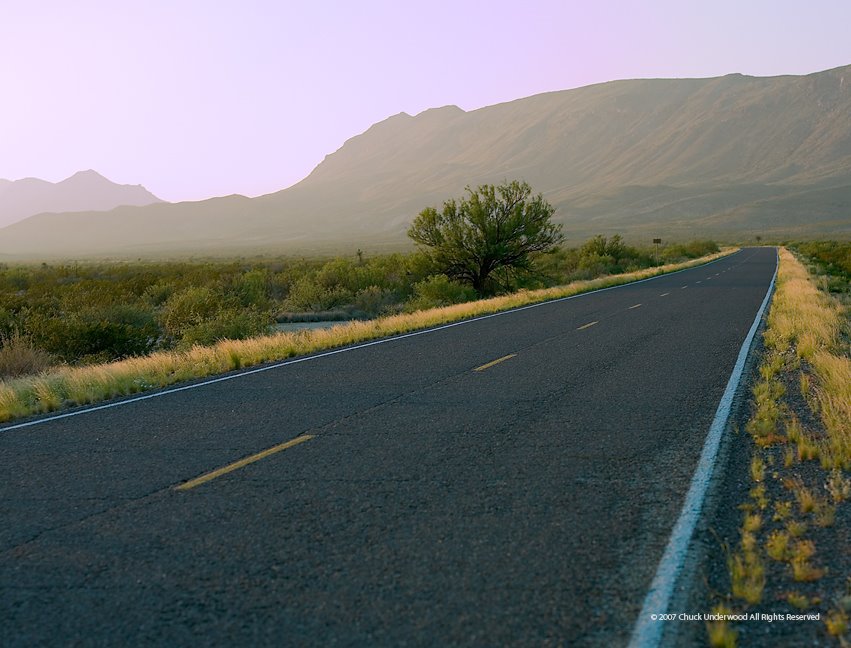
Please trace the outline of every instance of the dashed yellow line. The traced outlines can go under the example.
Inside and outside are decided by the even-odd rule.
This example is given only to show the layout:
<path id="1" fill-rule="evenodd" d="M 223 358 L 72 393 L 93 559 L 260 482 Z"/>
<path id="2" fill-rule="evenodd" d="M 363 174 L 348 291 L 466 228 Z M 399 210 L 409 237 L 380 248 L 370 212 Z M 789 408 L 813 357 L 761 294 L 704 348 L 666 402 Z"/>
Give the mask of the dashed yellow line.
<path id="1" fill-rule="evenodd" d="M 634 309 L 642 306 L 642 304 L 641 303 L 628 307 L 628 309 Z"/>
<path id="2" fill-rule="evenodd" d="M 599 323 L 598 321 L 593 321 L 589 323 L 588 323 L 577 328 L 576 330 L 581 330 L 589 328 Z"/>
<path id="3" fill-rule="evenodd" d="M 516 356 L 518 354 L 509 354 L 478 367 L 473 370 L 477 372 L 483 371 L 495 365 L 505 361 Z"/>
<path id="4" fill-rule="evenodd" d="M 314 438 L 314 435 L 303 435 L 284 443 L 282 443 L 205 474 L 174 487 L 175 490 L 182 491 L 189 490 L 223 475 L 265 458 L 273 454 L 302 443 Z"/>

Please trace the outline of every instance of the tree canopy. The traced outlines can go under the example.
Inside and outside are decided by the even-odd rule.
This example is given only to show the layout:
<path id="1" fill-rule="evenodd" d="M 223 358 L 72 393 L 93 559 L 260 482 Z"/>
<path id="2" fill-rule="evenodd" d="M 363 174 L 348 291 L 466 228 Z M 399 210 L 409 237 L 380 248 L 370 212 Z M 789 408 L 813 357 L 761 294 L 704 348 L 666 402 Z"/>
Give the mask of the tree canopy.
<path id="1" fill-rule="evenodd" d="M 531 265 L 531 253 L 553 251 L 563 240 L 560 225 L 551 222 L 555 209 L 539 194 L 533 197 L 531 188 L 526 182 L 512 181 L 497 185 L 482 185 L 474 190 L 467 186 L 468 197 L 444 201 L 442 211 L 429 207 L 420 212 L 408 230 L 408 234 L 419 246 L 437 268 L 452 279 L 469 284 L 480 294 L 491 292 L 493 288 L 493 274 L 501 268 L 509 272 L 528 271 Z"/>

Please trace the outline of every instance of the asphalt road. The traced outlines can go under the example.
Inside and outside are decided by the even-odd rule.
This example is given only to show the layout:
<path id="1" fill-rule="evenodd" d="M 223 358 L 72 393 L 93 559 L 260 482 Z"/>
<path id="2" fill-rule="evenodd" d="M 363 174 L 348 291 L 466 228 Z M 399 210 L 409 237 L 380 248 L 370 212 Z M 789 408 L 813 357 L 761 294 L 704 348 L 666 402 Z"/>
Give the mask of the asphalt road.
<path id="1" fill-rule="evenodd" d="M 52 645 L 620 645 L 626 643 L 680 508 L 706 434 L 743 340 L 765 295 L 775 267 L 774 249 L 747 249 L 713 264 L 644 282 L 339 353 L 152 399 L 0 433 L 0 645 Z M 208 472 L 306 434 L 313 437 L 184 491 L 174 488 Z"/>

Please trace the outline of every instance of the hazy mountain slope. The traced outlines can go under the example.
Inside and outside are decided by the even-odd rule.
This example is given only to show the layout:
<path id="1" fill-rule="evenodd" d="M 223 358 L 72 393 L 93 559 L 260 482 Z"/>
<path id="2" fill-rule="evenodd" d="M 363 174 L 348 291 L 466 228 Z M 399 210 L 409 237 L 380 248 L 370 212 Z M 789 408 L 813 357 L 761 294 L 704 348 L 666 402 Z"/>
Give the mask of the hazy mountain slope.
<path id="1" fill-rule="evenodd" d="M 134 254 L 155 249 L 212 251 L 224 247 L 247 250 L 261 246 L 291 251 L 336 243 L 350 247 L 405 240 L 404 231 L 416 212 L 462 192 L 465 186 L 522 177 L 555 204 L 569 237 L 617 231 L 638 237 L 749 236 L 755 233 L 783 236 L 802 233 L 851 236 L 851 65 L 811 75 L 756 78 L 734 75 L 710 79 L 620 81 L 540 95 L 467 112 L 453 106 L 429 110 L 414 117 L 402 113 L 372 126 L 330 155 L 303 181 L 286 190 L 249 200 L 224 199 L 112 211 L 108 222 L 123 224 L 119 230 L 91 213 L 39 216 L 0 231 L 0 252 Z M 79 231 L 103 233 L 85 240 L 61 238 L 59 223 Z"/>
<path id="2" fill-rule="evenodd" d="M 79 172 L 61 182 L 53 183 L 34 178 L 26 178 L 14 181 L 0 179 L 0 227 L 43 212 L 106 211 L 122 205 L 146 205 L 163 202 L 140 185 L 120 185 L 110 181 L 93 170 Z"/>

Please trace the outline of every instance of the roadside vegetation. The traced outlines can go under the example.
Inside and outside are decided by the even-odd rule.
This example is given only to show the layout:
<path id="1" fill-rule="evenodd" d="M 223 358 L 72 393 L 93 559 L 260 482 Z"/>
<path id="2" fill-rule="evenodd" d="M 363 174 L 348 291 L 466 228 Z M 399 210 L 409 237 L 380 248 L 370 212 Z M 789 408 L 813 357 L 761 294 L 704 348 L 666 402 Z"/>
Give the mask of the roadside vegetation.
<path id="1" fill-rule="evenodd" d="M 742 504 L 738 545 L 728 548 L 729 593 L 715 610 L 768 613 L 818 613 L 821 622 L 798 625 L 793 629 L 777 624 L 762 624 L 760 638 L 750 633 L 745 645 L 777 645 L 779 631 L 787 645 L 813 643 L 816 636 L 835 639 L 838 645 L 849 645 L 851 608 L 851 555 L 847 552 L 851 528 L 851 339 L 851 243 L 808 243 L 781 250 L 777 283 L 764 334 L 764 352 L 752 393 L 751 415 L 746 427 L 749 440 L 741 451 L 750 453 L 749 496 Z M 756 633 L 753 624 L 736 627 L 727 621 L 707 624 L 709 643 L 714 646 L 735 646 L 738 632 Z"/>
<path id="2" fill-rule="evenodd" d="M 378 338 L 647 277 L 703 261 L 719 253 L 717 244 L 709 241 L 666 247 L 655 258 L 652 250 L 627 246 L 619 236 L 599 236 L 574 249 L 563 248 L 533 257 L 528 272 L 514 276 L 499 296 L 483 299 L 472 287 L 438 272 L 425 255 L 419 253 L 320 260 L 272 259 L 249 261 L 182 263 L 105 263 L 0 267 L 0 421 L 92 402 L 351 343 Z M 336 318 L 341 323 L 329 329 L 274 333 L 275 322 Z"/>
<path id="3" fill-rule="evenodd" d="M 467 188 L 468 196 L 445 201 L 441 211 L 431 207 L 425 209 L 416 217 L 408 232 L 430 264 L 449 278 L 468 284 L 480 295 L 491 294 L 532 273 L 533 255 L 554 252 L 563 241 L 562 226 L 551 221 L 555 210 L 540 194 L 533 196 L 531 187 L 526 182 L 512 181 L 498 185 L 482 185 L 475 189 Z"/>

